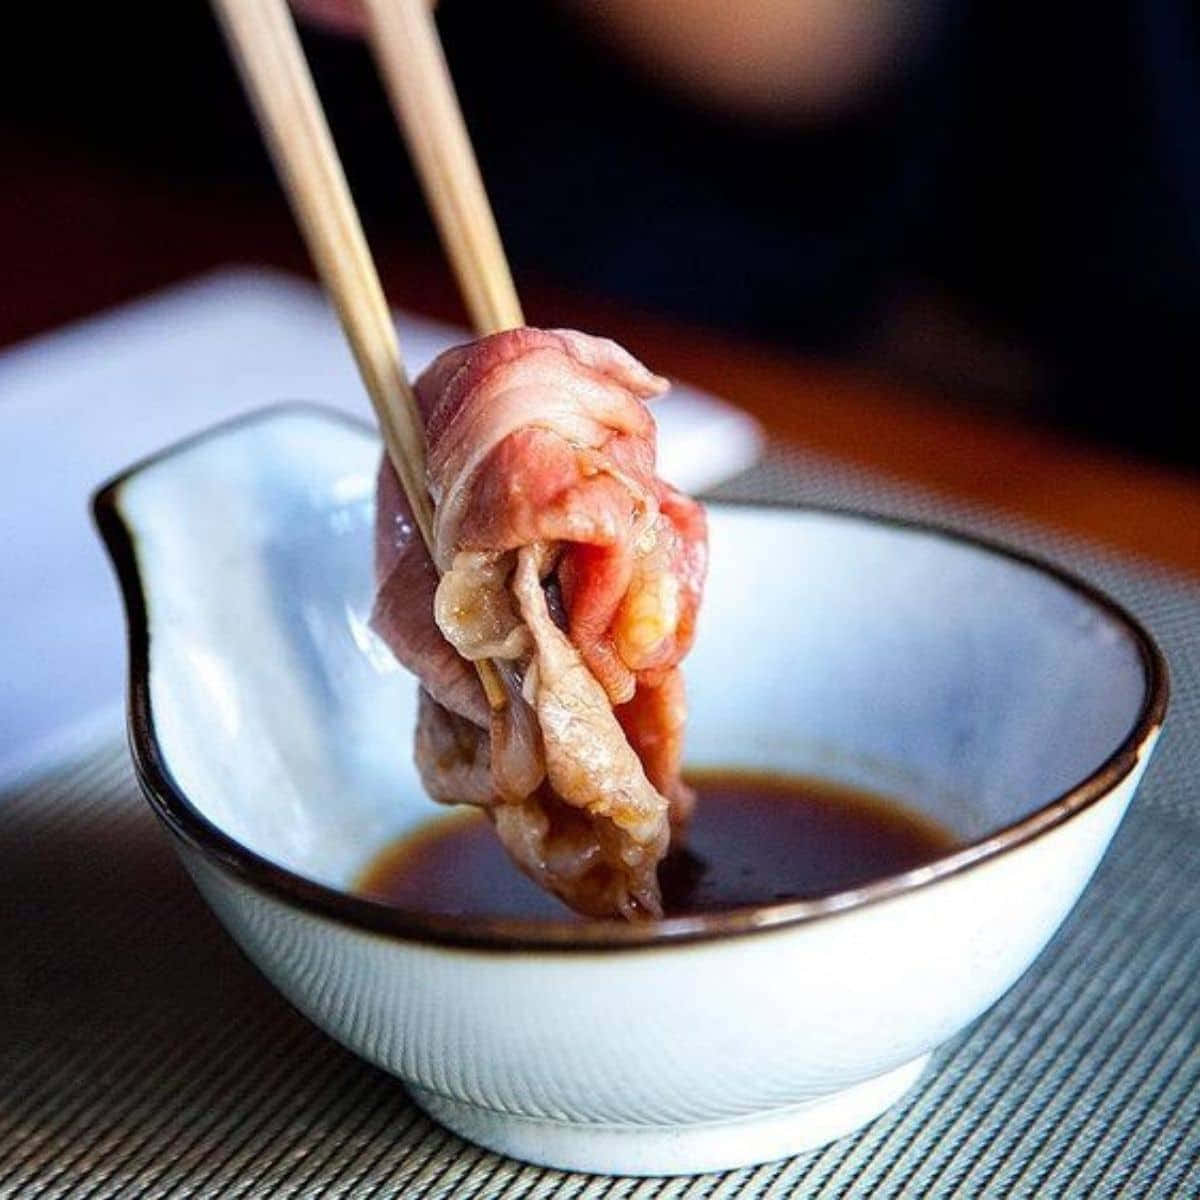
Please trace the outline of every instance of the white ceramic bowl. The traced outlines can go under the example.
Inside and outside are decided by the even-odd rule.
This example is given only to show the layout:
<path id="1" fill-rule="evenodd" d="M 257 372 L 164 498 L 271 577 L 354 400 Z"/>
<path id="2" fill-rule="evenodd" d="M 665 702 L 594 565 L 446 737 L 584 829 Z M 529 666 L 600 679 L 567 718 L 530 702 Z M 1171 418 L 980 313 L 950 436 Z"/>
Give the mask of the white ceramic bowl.
<path id="1" fill-rule="evenodd" d="M 423 795 L 410 760 L 415 685 L 368 632 L 375 437 L 319 410 L 285 409 L 226 426 L 137 467 L 99 494 L 95 511 L 124 588 L 130 636 L 132 749 L 144 789 L 205 898 L 246 953 L 296 1006 L 336 1039 L 401 1078 L 425 1111 L 475 1142 L 540 1164 L 610 1173 L 678 1173 L 745 1165 L 804 1150 L 848 1132 L 881 1112 L 919 1077 L 931 1051 L 983 1012 L 1022 974 L 1065 917 L 1093 872 L 1132 796 L 1165 715 L 1165 664 L 1149 637 L 1108 599 L 1049 566 L 937 530 L 818 510 L 712 505 L 712 575 L 689 673 L 689 764 L 797 771 L 894 794 L 962 836 L 962 847 L 928 866 L 836 895 L 648 924 L 458 920 L 396 909 L 347 894 L 348 883 L 382 846 L 439 811 Z"/>

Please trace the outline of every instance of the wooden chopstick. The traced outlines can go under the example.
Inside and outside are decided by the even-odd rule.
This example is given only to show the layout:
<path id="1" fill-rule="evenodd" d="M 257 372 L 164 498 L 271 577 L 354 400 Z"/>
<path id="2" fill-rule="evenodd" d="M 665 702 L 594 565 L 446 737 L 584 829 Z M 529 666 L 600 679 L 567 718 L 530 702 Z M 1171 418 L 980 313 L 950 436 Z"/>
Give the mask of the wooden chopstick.
<path id="1" fill-rule="evenodd" d="M 404 367 L 391 317 L 286 0 L 213 0 L 214 4 L 270 152 L 311 255 L 335 307 L 374 408 L 387 453 L 407 497 L 417 526 L 432 556 L 432 510 L 426 487 L 424 429 Z M 495 710 L 507 703 L 504 688 L 491 661 L 476 663 L 489 704 Z"/>
<path id="2" fill-rule="evenodd" d="M 368 37 L 396 117 L 404 135 L 476 332 L 481 335 L 524 325 L 523 314 L 437 32 L 430 0 L 363 0 L 368 19 Z"/>

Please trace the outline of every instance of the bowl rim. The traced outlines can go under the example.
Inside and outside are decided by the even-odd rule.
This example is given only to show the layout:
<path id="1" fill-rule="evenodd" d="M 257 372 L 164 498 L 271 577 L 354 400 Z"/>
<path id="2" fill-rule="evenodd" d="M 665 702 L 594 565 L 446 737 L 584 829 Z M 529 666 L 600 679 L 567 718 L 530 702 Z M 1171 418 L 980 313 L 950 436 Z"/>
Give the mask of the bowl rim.
<path id="1" fill-rule="evenodd" d="M 98 488 L 92 499 L 92 516 L 109 553 L 124 602 L 128 648 L 127 733 L 137 779 L 153 811 L 183 844 L 259 892 L 363 932 L 390 936 L 400 941 L 498 951 L 605 951 L 646 949 L 774 931 L 818 921 L 923 888 L 1015 850 L 1093 806 L 1132 773 L 1163 724 L 1170 695 L 1166 659 L 1150 634 L 1127 610 L 1095 585 L 1043 558 L 984 537 L 936 524 L 862 510 L 806 503 L 716 500 L 708 502 L 730 509 L 812 513 L 921 533 L 968 546 L 1031 568 L 1058 581 L 1120 623 L 1139 650 L 1145 683 L 1142 704 L 1132 726 L 1114 750 L 1081 781 L 1020 819 L 918 867 L 820 897 L 780 901 L 643 923 L 588 919 L 464 918 L 405 909 L 318 883 L 244 846 L 198 811 L 174 778 L 157 736 L 150 696 L 150 643 L 146 604 L 133 529 L 120 510 L 122 490 L 139 475 L 199 446 L 284 417 L 308 416 L 376 438 L 372 425 L 319 403 L 290 402 L 257 409 L 213 426 L 144 457 Z"/>

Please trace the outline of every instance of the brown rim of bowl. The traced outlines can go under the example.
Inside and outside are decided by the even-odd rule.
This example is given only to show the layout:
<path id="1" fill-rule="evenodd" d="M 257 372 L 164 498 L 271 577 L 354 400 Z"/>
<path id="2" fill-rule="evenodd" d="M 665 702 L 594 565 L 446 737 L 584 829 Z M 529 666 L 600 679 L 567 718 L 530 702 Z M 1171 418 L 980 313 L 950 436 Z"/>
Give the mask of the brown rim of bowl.
<path id="1" fill-rule="evenodd" d="M 125 604 L 129 654 L 128 734 L 137 776 L 154 811 L 185 844 L 253 888 L 318 915 L 373 933 L 440 945 L 493 950 L 585 951 L 646 948 L 777 930 L 878 902 L 964 871 L 1021 846 L 1096 803 L 1134 770 L 1147 744 L 1163 723 L 1169 694 L 1167 665 L 1155 641 L 1126 610 L 1093 585 L 1046 561 L 986 539 L 929 524 L 860 511 L 806 504 L 718 502 L 722 507 L 816 513 L 920 532 L 961 543 L 1033 568 L 1082 596 L 1125 627 L 1140 651 L 1146 685 L 1142 706 L 1132 727 L 1113 752 L 1082 781 L 1022 819 L 918 868 L 817 898 L 776 902 L 644 923 L 572 919 L 542 920 L 458 918 L 403 909 L 313 882 L 243 846 L 198 812 L 175 781 L 156 736 L 149 687 L 149 630 L 133 534 L 120 512 L 122 486 L 143 470 L 184 453 L 192 447 L 283 416 L 303 416 L 333 422 L 374 438 L 370 425 L 316 404 L 290 403 L 260 409 L 183 440 L 134 465 L 98 490 L 93 499 L 93 514 L 114 565 Z"/>

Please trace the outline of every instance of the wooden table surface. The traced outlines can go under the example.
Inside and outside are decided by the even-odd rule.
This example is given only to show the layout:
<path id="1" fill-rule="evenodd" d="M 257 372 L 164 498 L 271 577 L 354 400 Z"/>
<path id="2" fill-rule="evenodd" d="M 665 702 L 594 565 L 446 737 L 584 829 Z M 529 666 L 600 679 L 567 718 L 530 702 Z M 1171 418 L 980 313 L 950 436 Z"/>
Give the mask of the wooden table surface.
<path id="1" fill-rule="evenodd" d="M 679 324 L 518 279 L 530 323 L 574 326 L 615 337 L 658 370 L 723 395 L 755 414 L 773 435 L 896 479 L 1008 511 L 1105 546 L 1200 576 L 1200 476 L 1092 445 L 1079 438 L 976 412 L 865 370 L 821 362 L 735 337 Z M 87 160 L 0 136 L 10 185 L 0 191 L 0 347 L 221 264 L 250 261 L 310 274 L 283 202 L 226 185 L 173 184 L 159 175 Z M 375 246 L 389 298 L 397 307 L 464 323 L 464 314 L 435 246 L 420 250 L 376 240 Z"/>

